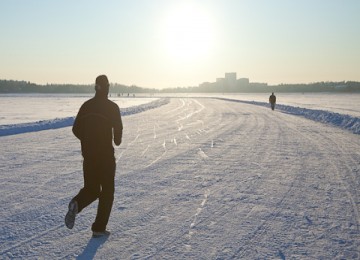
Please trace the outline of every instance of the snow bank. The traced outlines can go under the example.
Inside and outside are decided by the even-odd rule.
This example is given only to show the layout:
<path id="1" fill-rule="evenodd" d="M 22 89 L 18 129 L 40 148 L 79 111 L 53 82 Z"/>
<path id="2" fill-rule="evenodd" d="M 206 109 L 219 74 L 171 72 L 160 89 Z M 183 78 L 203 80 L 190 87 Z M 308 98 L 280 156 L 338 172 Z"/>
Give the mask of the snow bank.
<path id="1" fill-rule="evenodd" d="M 55 129 L 72 126 L 75 118 L 75 116 L 71 117 L 59 118 L 28 123 L 15 124 L 5 125 L 0 125 L 0 136 L 5 136 L 19 134 L 23 133 L 40 131 L 44 130 Z M 121 109 L 121 115 L 126 116 L 142 112 L 148 110 L 156 108 L 166 104 L 170 101 L 167 97 L 162 99 L 159 99 L 148 103 L 136 106 Z"/>
<path id="2" fill-rule="evenodd" d="M 285 105 L 281 105 L 277 104 L 275 109 L 285 113 L 286 113 L 298 116 L 302 116 L 308 119 L 323 123 L 332 125 L 352 132 L 355 134 L 360 134 L 360 118 L 348 115 L 332 112 L 321 110 L 316 110 L 304 108 Z M 217 98 L 217 99 L 235 102 L 257 105 L 266 107 L 270 108 L 269 103 L 264 102 L 250 101 L 246 101 L 233 99 L 223 98 Z"/>

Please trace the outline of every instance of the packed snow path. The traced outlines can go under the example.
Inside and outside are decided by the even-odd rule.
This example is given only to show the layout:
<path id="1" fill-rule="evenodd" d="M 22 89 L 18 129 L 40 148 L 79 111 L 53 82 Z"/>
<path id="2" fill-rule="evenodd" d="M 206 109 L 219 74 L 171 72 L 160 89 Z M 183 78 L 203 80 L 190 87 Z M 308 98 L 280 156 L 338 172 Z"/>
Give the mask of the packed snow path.
<path id="1" fill-rule="evenodd" d="M 78 215 L 74 229 L 69 231 L 62 223 L 69 201 L 82 186 L 82 177 L 80 145 L 71 132 L 71 127 L 32 133 L 1 137 L 1 209 L 0 258 L 53 259 L 292 259 L 360 259 L 360 140 L 359 136 L 340 129 L 260 106 L 222 100 L 194 98 L 190 99 L 172 99 L 164 106 L 138 114 L 123 117 L 124 127 L 123 143 L 116 151 L 117 165 L 115 201 L 108 228 L 112 233 L 108 238 L 98 239 L 91 238 L 90 226 L 95 216 L 96 202 Z"/>

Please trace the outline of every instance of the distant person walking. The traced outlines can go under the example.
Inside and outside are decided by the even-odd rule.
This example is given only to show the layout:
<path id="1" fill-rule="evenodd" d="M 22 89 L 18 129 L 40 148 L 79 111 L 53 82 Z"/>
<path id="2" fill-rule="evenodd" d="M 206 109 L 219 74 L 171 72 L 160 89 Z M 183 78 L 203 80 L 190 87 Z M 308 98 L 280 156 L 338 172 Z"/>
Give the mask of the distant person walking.
<path id="1" fill-rule="evenodd" d="M 276 97 L 273 92 L 272 93 L 269 98 L 269 102 L 271 105 L 271 109 L 274 110 L 275 108 L 276 101 Z"/>
<path id="2" fill-rule="evenodd" d="M 72 229 L 75 223 L 75 217 L 79 213 L 86 207 L 97 199 L 99 200 L 96 218 L 92 225 L 93 237 L 98 237 L 111 234 L 106 229 L 113 203 L 115 186 L 114 184 L 116 164 L 114 153 L 113 142 L 118 146 L 121 144 L 123 128 L 119 106 L 108 99 L 109 87 L 109 83 L 108 79 L 105 75 L 101 75 L 96 78 L 95 85 L 96 93 L 94 97 L 84 103 L 81 107 L 76 117 L 72 130 L 74 134 L 81 142 L 81 148 L 83 159 L 83 168 L 84 186 L 74 198 L 70 201 L 68 211 L 65 217 L 65 223 L 68 228 Z"/>

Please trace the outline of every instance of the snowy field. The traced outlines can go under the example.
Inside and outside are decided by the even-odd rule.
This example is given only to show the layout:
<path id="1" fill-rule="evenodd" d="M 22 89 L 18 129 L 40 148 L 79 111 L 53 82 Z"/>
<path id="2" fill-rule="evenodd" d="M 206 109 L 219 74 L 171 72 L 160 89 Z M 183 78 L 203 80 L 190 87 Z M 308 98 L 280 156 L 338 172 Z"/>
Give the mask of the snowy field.
<path id="1" fill-rule="evenodd" d="M 62 118 L 76 115 L 80 106 L 87 100 L 93 96 L 93 94 L 76 94 L 72 95 L 68 94 L 0 94 L 0 125 L 11 124 L 26 123 L 43 120 L 48 120 L 56 118 Z M 143 104 L 156 100 L 156 98 L 133 98 L 109 97 L 109 99 L 117 103 L 121 109 Z"/>
<path id="2" fill-rule="evenodd" d="M 83 99 L 75 98 L 65 106 L 63 102 L 49 99 L 43 102 L 25 99 L 4 108 L 1 96 L 0 154 L 1 206 L 0 259 L 360 259 L 360 134 L 359 96 L 336 96 L 336 102 L 326 103 L 330 96 L 326 95 L 317 98 L 287 99 L 279 93 L 277 110 L 271 111 L 267 103 L 268 94 L 263 101 L 260 96 L 222 96 L 218 98 L 202 97 L 182 97 L 134 100 L 131 105 L 121 105 L 124 125 L 123 143 L 116 150 L 117 163 L 115 200 L 108 227 L 112 233 L 108 238 L 92 239 L 90 228 L 96 213 L 96 202 L 78 215 L 74 229 L 68 231 L 63 222 L 69 200 L 82 188 L 82 166 L 79 141 L 71 134 L 71 123 Z M 35 110 L 24 117 L 20 111 L 29 111 Z M 39 111 L 48 117 L 44 118 L 35 111 Z M 27 102 L 33 102 L 33 106 L 26 107 Z"/>
<path id="3" fill-rule="evenodd" d="M 274 93 L 277 97 L 277 103 L 282 105 L 286 105 L 305 108 L 309 109 L 324 110 L 338 113 L 343 114 L 347 114 L 353 116 L 360 117 L 360 94 L 330 93 L 325 94 L 321 93 Z M 229 96 L 225 95 L 225 97 L 238 99 L 250 101 L 264 102 L 268 103 L 268 95 L 260 94 L 241 94 Z"/>

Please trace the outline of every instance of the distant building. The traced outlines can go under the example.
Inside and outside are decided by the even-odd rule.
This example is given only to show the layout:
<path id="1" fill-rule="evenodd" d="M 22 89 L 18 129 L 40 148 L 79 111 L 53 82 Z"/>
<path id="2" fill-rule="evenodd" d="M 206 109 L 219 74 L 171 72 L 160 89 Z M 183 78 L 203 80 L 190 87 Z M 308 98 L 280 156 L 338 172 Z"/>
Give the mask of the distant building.
<path id="1" fill-rule="evenodd" d="M 236 83 L 236 78 L 237 76 L 235 72 L 231 72 L 233 73 L 225 73 L 225 81 L 228 87 L 232 88 L 235 87 Z"/>
<path id="2" fill-rule="evenodd" d="M 204 82 L 200 84 L 199 83 L 199 88 L 205 90 L 208 88 L 209 88 L 209 85 L 210 87 L 212 83 L 208 82 Z"/>
<path id="3" fill-rule="evenodd" d="M 200 90 L 204 91 L 213 92 L 236 92 L 247 91 L 250 89 L 251 85 L 249 81 L 249 78 L 243 78 L 237 79 L 237 73 L 235 72 L 231 72 L 229 73 L 225 73 L 225 77 L 223 78 L 216 78 L 216 82 L 204 82 L 200 84 L 199 85 Z"/>
<path id="4" fill-rule="evenodd" d="M 242 86 L 249 85 L 249 78 L 239 78 L 237 81 L 238 85 Z"/>
<path id="5" fill-rule="evenodd" d="M 211 85 L 209 84 L 213 84 L 209 82 L 204 82 L 199 85 L 201 87 L 205 87 Z"/>
<path id="6" fill-rule="evenodd" d="M 215 82 L 217 89 L 218 87 L 219 92 L 223 92 L 224 91 L 225 83 L 225 78 L 216 78 L 216 84 Z"/>

